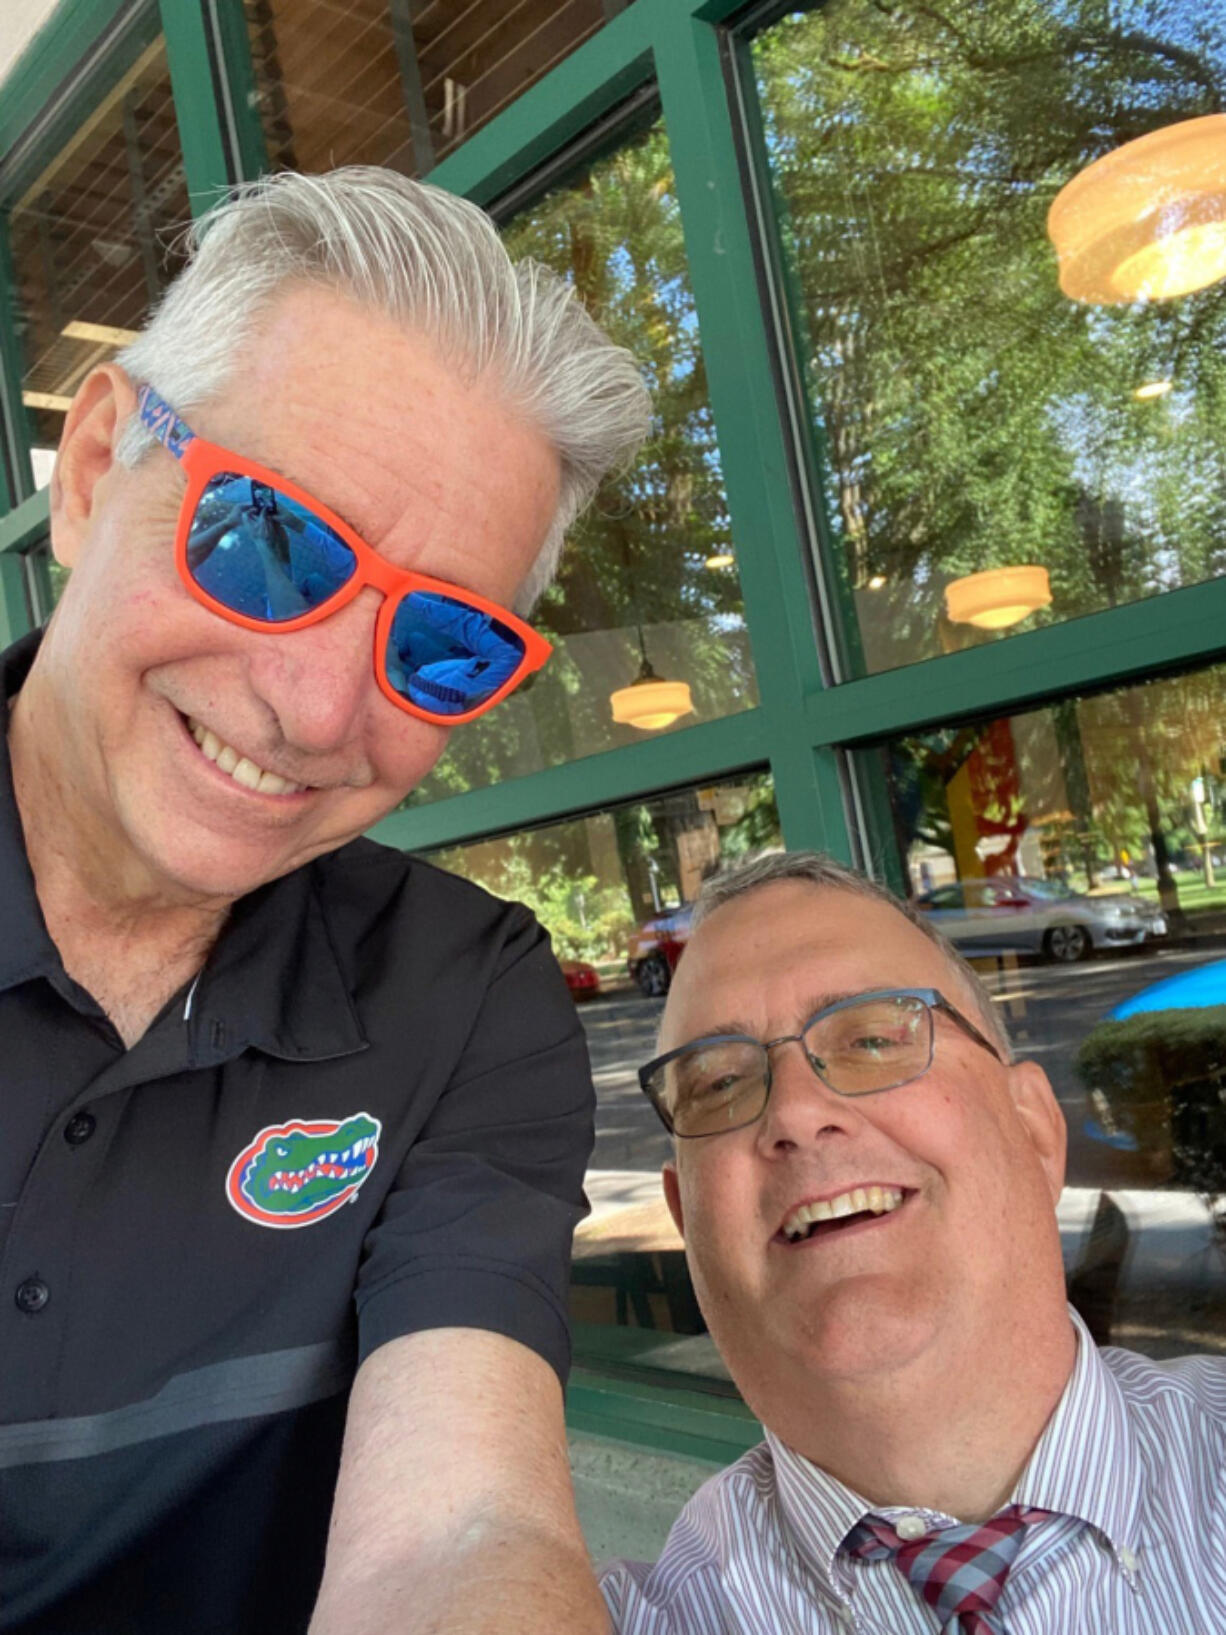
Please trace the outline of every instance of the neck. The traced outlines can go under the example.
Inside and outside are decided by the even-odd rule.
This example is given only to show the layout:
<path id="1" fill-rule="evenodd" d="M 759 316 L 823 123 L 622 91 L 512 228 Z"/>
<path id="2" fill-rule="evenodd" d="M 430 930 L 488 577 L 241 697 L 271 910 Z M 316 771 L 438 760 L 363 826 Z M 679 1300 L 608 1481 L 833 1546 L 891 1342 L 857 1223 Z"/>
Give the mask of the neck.
<path id="1" fill-rule="evenodd" d="M 1045 1331 L 1032 1324 L 1021 1334 L 1013 1328 L 1006 1346 L 993 1345 L 990 1333 L 980 1336 L 957 1357 L 945 1349 L 866 1379 L 776 1382 L 776 1394 L 788 1406 L 783 1414 L 763 1416 L 785 1443 L 874 1505 L 901 1505 L 938 1511 L 966 1522 L 985 1520 L 1006 1504 L 1068 1382 L 1076 1357 L 1077 1337 L 1062 1302 Z"/>
<path id="2" fill-rule="evenodd" d="M 143 966 L 160 953 L 166 960 L 167 975 L 181 980 L 202 965 L 228 914 L 230 901 L 177 894 L 150 876 L 88 794 L 63 781 L 64 760 L 53 750 L 61 741 L 55 725 L 56 713 L 41 693 L 37 661 L 23 689 L 11 703 L 8 738 L 15 795 L 43 919 L 70 973 L 82 980 L 81 973 L 115 959 L 121 965 L 141 950 Z"/>

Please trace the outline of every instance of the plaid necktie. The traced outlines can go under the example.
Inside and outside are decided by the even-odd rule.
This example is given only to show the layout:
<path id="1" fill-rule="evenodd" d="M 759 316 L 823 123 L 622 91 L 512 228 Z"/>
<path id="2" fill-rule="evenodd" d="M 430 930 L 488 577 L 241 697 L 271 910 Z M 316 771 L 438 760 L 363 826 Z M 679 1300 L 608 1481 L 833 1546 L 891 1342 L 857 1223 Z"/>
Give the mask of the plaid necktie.
<path id="1" fill-rule="evenodd" d="M 987 1621 L 1002 1592 L 1028 1525 L 1047 1519 L 1050 1511 L 1010 1505 L 982 1524 L 952 1525 L 913 1540 L 903 1540 L 890 1523 L 878 1517 L 864 1517 L 849 1534 L 842 1548 L 846 1552 L 872 1561 L 892 1558 L 914 1588 L 942 1619 L 942 1635 L 1001 1635 L 997 1624 Z"/>

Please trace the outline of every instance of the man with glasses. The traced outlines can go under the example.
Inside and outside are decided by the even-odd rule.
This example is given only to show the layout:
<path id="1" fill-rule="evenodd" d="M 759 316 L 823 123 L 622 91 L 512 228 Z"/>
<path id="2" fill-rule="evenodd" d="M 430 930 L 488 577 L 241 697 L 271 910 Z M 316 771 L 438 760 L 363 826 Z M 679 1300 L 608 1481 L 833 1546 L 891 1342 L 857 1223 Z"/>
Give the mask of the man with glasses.
<path id="1" fill-rule="evenodd" d="M 489 220 L 470 204 L 385 171 L 357 169 L 253 183 L 216 212 L 145 332 L 85 379 L 67 415 L 51 493 L 52 546 L 71 577 L 47 628 L 0 656 L 9 723 L 0 765 L 0 1040 L 0 1629 L 31 1635 L 225 1635 L 398 1631 L 602 1631 L 607 1624 L 573 1512 L 562 1418 L 569 1250 L 591 1144 L 593 1094 L 580 1027 L 544 934 L 525 910 L 361 837 L 428 773 L 449 739 L 501 704 L 515 734 L 534 730 L 528 705 L 503 702 L 546 663 L 550 645 L 524 618 L 555 568 L 564 533 L 608 469 L 629 459 L 646 429 L 647 397 L 634 361 L 602 335 L 565 285 L 538 265 L 512 266 Z"/>
<path id="2" fill-rule="evenodd" d="M 945 1635 L 1183 1635 L 1226 1628 L 1226 1362 L 1204 1357 L 1159 1365 L 1124 1350 L 1098 1350 L 1066 1299 L 1055 1209 L 1063 1178 L 1066 1127 L 1046 1077 L 1036 1063 L 1015 1061 L 988 995 L 960 956 L 889 893 L 826 857 L 788 853 L 750 864 L 708 885 L 667 1002 L 657 1056 L 640 1080 L 675 1141 L 663 1182 L 710 1332 L 767 1440 L 702 1488 L 686 1507 L 655 1567 L 615 1562 L 601 1581 L 619 1635 L 945 1631 Z"/>

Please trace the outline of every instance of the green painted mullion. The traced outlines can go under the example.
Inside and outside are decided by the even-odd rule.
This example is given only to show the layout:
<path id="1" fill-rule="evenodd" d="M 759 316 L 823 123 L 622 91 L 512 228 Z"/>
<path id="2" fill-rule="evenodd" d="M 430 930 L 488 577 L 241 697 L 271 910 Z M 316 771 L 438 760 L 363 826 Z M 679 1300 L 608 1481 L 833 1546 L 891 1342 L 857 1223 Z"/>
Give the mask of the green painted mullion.
<path id="1" fill-rule="evenodd" d="M 268 156 L 263 125 L 259 113 L 258 94 L 243 0 L 207 0 L 214 22 L 214 33 L 220 53 L 224 90 L 228 103 L 228 122 L 232 125 L 231 148 L 236 150 L 238 179 L 254 179 L 268 170 Z"/>
<path id="2" fill-rule="evenodd" d="M 486 205 L 534 168 L 588 129 L 593 123 L 651 78 L 651 11 L 645 0 L 637 0 L 449 156 L 431 170 L 426 180 Z"/>
<path id="3" fill-rule="evenodd" d="M 399 848 L 418 851 L 548 822 L 696 781 L 711 781 L 723 775 L 761 764 L 766 759 L 760 739 L 759 711 L 749 711 L 580 759 L 420 807 L 394 813 L 370 831 L 373 838 Z"/>
<path id="4" fill-rule="evenodd" d="M 0 555 L 0 648 L 5 648 L 24 634 L 32 627 L 26 590 L 23 564 L 19 554 Z"/>
<path id="5" fill-rule="evenodd" d="M 29 453 L 29 428 L 22 397 L 23 362 L 17 332 L 17 288 L 10 252 L 7 215 L 0 210 L 0 414 L 3 418 L 0 433 L 4 440 L 3 454 L 0 458 L 0 515 L 17 505 L 34 488 Z"/>
<path id="6" fill-rule="evenodd" d="M 34 493 L 0 518 L 0 556 L 22 552 L 38 539 L 46 536 L 49 531 L 49 491 L 45 488 Z"/>
<path id="7" fill-rule="evenodd" d="M 0 103 L 0 157 L 7 153 L 19 136 L 38 118 L 55 92 L 64 85 L 93 45 L 122 12 L 131 8 L 131 0 L 61 0 L 42 28 L 36 33 L 6 77 Z"/>
<path id="8" fill-rule="evenodd" d="M 193 216 L 200 216 L 222 197 L 236 178 L 230 155 L 224 117 L 218 98 L 209 27 L 202 0 L 158 0 L 164 36 L 188 194 Z"/>
<path id="9" fill-rule="evenodd" d="M 826 744 L 814 748 L 802 700 L 821 686 L 810 576 L 792 499 L 787 446 L 771 367 L 752 239 L 739 174 L 739 154 L 716 29 L 669 5 L 653 6 L 659 82 L 682 214 L 691 284 L 694 292 L 713 411 L 716 420 L 742 588 L 761 699 L 761 743 L 770 760 L 784 835 L 792 847 L 818 846 L 848 857 L 852 846 L 837 755 Z"/>
<path id="10" fill-rule="evenodd" d="M 856 743 L 959 718 L 1017 711 L 1064 693 L 1087 691 L 1226 658 L 1226 578 L 1193 586 L 836 687 L 805 700 L 811 738 L 816 744 Z"/>

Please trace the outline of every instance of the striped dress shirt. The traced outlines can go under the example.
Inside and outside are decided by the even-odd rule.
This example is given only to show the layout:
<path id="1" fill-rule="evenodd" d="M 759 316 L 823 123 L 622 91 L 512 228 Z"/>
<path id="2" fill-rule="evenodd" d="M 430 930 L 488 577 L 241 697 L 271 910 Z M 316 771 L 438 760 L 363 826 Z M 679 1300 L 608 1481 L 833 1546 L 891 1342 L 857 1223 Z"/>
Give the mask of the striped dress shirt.
<path id="1" fill-rule="evenodd" d="M 1122 1349 L 1098 1349 L 1074 1312 L 1079 1344 L 1071 1378 L 1009 1500 L 1055 1512 L 1055 1519 L 1029 1529 L 992 1618 L 1006 1635 L 1222 1635 L 1226 1630 L 1226 1358 L 1194 1357 L 1160 1364 Z M 656 1566 L 615 1561 L 600 1576 L 617 1635 L 929 1635 L 941 1625 L 890 1560 L 870 1562 L 838 1554 L 844 1538 L 864 1515 L 920 1516 L 929 1527 L 954 1520 L 940 1512 L 873 1506 L 768 1433 L 765 1441 L 704 1485 L 684 1507 Z"/>

